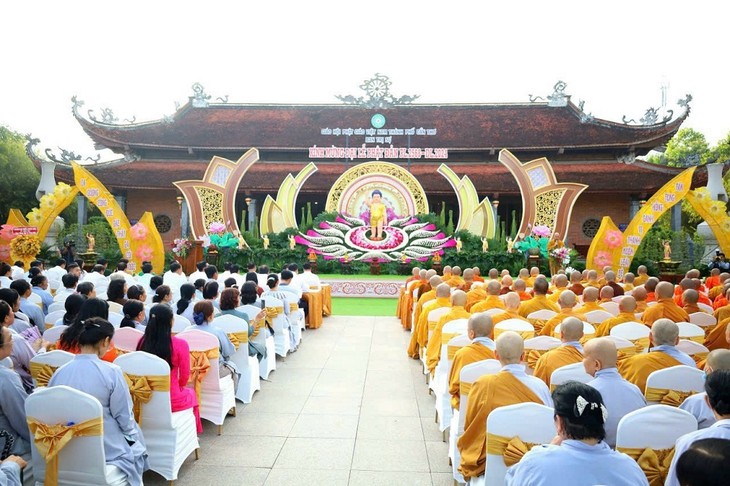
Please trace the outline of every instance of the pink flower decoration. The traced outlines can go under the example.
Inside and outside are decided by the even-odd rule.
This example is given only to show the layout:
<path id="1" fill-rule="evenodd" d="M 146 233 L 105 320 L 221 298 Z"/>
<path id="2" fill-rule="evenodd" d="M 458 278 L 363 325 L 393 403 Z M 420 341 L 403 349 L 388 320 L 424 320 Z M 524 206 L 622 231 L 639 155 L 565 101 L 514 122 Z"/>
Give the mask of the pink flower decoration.
<path id="1" fill-rule="evenodd" d="M 8 260 L 10 257 L 10 249 L 9 245 L 0 245 L 0 260 Z"/>
<path id="2" fill-rule="evenodd" d="M 220 234 L 224 233 L 226 228 L 224 224 L 219 222 L 214 222 L 210 224 L 209 229 L 209 233 L 214 234 Z"/>
<path id="3" fill-rule="evenodd" d="M 148 228 L 143 224 L 143 223 L 139 222 L 130 228 L 130 236 L 135 240 L 145 240 L 149 232 Z"/>
<path id="4" fill-rule="evenodd" d="M 11 241 L 14 237 L 13 232 L 14 226 L 9 224 L 3 224 L 1 227 L 0 234 L 0 238 L 6 240 Z"/>
<path id="5" fill-rule="evenodd" d="M 595 256 L 593 262 L 596 267 L 601 268 L 612 264 L 613 259 L 611 253 L 606 251 L 599 251 Z"/>
<path id="6" fill-rule="evenodd" d="M 604 242 L 609 249 L 614 249 L 622 245 L 623 239 L 623 233 L 618 230 L 612 230 L 608 231 L 605 237 Z"/>
<path id="7" fill-rule="evenodd" d="M 143 244 L 138 247 L 135 252 L 135 257 L 142 261 L 150 261 L 153 257 L 153 251 L 149 245 Z"/>

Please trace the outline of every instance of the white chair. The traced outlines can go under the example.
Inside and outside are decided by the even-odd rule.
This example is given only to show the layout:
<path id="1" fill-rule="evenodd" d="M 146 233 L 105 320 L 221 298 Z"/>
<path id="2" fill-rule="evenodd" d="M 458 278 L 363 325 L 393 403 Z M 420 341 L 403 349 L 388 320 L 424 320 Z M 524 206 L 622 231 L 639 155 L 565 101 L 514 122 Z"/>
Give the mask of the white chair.
<path id="1" fill-rule="evenodd" d="M 560 346 L 562 343 L 560 339 L 549 336 L 538 336 L 524 340 L 525 365 L 526 363 L 525 370 L 527 374 L 533 374 L 535 365 L 540 356 L 541 356 L 550 350 Z"/>
<path id="2" fill-rule="evenodd" d="M 495 339 L 502 333 L 506 331 L 513 331 L 519 334 L 525 339 L 529 339 L 535 336 L 535 328 L 529 322 L 519 319 L 514 318 L 512 319 L 507 319 L 497 324 L 494 328 L 494 335 Z"/>
<path id="3" fill-rule="evenodd" d="M 704 312 L 697 312 L 689 315 L 690 323 L 694 324 L 703 328 L 714 327 L 717 323 L 717 319 L 711 314 Z"/>
<path id="4" fill-rule="evenodd" d="M 27 298 L 28 301 L 33 303 L 37 305 L 42 308 L 43 303 L 41 298 L 38 294 L 34 293 L 31 293 Z"/>
<path id="5" fill-rule="evenodd" d="M 659 370 L 653 372 L 647 377 L 645 394 L 648 404 L 656 404 L 660 403 L 675 406 L 679 406 L 689 395 L 704 391 L 705 373 L 695 367 L 681 365 L 671 367 Z"/>
<path id="6" fill-rule="evenodd" d="M 585 313 L 585 317 L 588 323 L 594 324 L 601 323 L 608 319 L 609 319 L 615 316 L 608 311 L 596 310 Z"/>
<path id="7" fill-rule="evenodd" d="M 186 329 L 192 325 L 190 321 L 185 317 L 181 315 L 175 313 L 173 319 L 172 335 L 176 335 Z"/>
<path id="8" fill-rule="evenodd" d="M 533 319 L 544 320 L 548 320 L 553 317 L 558 313 L 548 309 L 542 309 L 531 313 L 526 318 L 530 320 Z"/>
<path id="9" fill-rule="evenodd" d="M 48 382 L 57 369 L 70 361 L 74 359 L 75 354 L 60 350 L 52 350 L 52 351 L 37 354 L 30 359 L 30 370 L 33 382 L 36 387 L 47 386 Z"/>
<path id="10" fill-rule="evenodd" d="M 650 347 L 649 339 L 650 333 L 650 328 L 643 324 L 636 322 L 626 322 L 613 327 L 610 331 L 610 336 L 626 339 L 635 345 L 637 353 L 644 352 Z"/>
<path id="11" fill-rule="evenodd" d="M 449 379 L 451 372 L 454 357 L 457 351 L 463 347 L 468 345 L 472 342 L 466 334 L 462 334 L 454 337 L 449 340 L 446 346 L 446 353 L 442 350 L 440 361 L 436 369 L 435 379 L 440 379 L 441 373 L 445 373 L 445 379 L 442 385 L 438 386 L 438 392 L 435 393 L 436 399 L 435 404 L 440 426 L 442 422 L 446 421 L 446 417 L 449 417 L 447 422 L 450 423 L 453 411 L 451 405 L 451 396 L 449 392 Z"/>
<path id="12" fill-rule="evenodd" d="M 439 427 L 442 432 L 448 428 L 451 418 L 450 396 L 448 392 L 449 387 L 448 382 L 450 374 L 452 361 L 448 357 L 449 353 L 448 351 L 449 341 L 460 336 L 466 336 L 468 323 L 468 319 L 457 319 L 445 323 L 442 329 L 442 336 L 440 350 L 440 360 L 435 370 L 434 377 L 430 382 L 429 387 L 437 397 L 435 405 L 438 419 Z"/>
<path id="13" fill-rule="evenodd" d="M 218 434 L 220 435 L 225 417 L 231 409 L 235 414 L 235 396 L 233 380 L 231 376 L 219 377 L 219 362 L 217 358 L 209 359 L 210 366 L 200 385 L 200 397 L 199 404 L 201 417 L 218 425 Z M 196 353 L 207 353 L 213 350 L 218 351 L 220 345 L 216 336 L 200 330 L 192 329 L 176 336 L 188 342 L 191 354 L 191 366 L 193 366 L 194 357 Z M 194 377 L 192 373 L 190 387 L 195 388 Z"/>
<path id="14" fill-rule="evenodd" d="M 552 391 L 558 386 L 569 381 L 578 381 L 582 383 L 587 383 L 594 378 L 586 372 L 583 363 L 580 362 L 560 367 L 553 371 L 550 377 L 550 387 Z"/>
<path id="15" fill-rule="evenodd" d="M 709 349 L 702 344 L 698 343 L 699 342 L 683 339 L 681 339 L 676 346 L 676 349 L 685 353 L 693 357 L 694 358 L 698 355 L 705 355 L 701 358 L 704 358 L 709 353 Z"/>
<path id="16" fill-rule="evenodd" d="M 485 311 L 484 311 L 486 314 L 490 316 L 494 316 L 505 312 L 505 309 L 499 308 L 492 308 Z"/>
<path id="17" fill-rule="evenodd" d="M 236 352 L 229 358 L 237 367 L 241 375 L 236 392 L 236 398 L 245 403 L 250 403 L 255 392 L 261 389 L 259 373 L 259 362 L 255 356 L 249 356 L 248 341 L 248 324 L 241 318 L 231 315 L 221 315 L 213 320 L 212 325 L 221 329 L 229 335 L 235 334 L 238 341 L 238 346 Z"/>
<path id="18" fill-rule="evenodd" d="M 618 296 L 613 297 L 612 300 L 613 302 L 618 304 L 623 298 L 625 295 L 631 295 L 625 292 L 624 296 Z"/>
<path id="19" fill-rule="evenodd" d="M 116 312 L 112 312 L 110 311 L 108 316 L 108 320 L 117 330 L 120 329 L 121 323 L 124 318 L 124 316 L 120 313 Z"/>
<path id="20" fill-rule="evenodd" d="M 291 334 L 289 321 L 284 311 L 284 302 L 271 296 L 265 297 L 266 307 L 271 308 L 282 309 L 280 313 L 275 317 L 271 318 L 272 326 L 274 330 L 274 334 L 275 354 L 284 358 L 286 357 L 291 350 Z"/>
<path id="21" fill-rule="evenodd" d="M 49 329 L 44 332 L 43 339 L 47 341 L 52 345 L 56 344 L 60 338 L 61 334 L 65 331 L 65 329 L 69 326 L 61 325 L 59 326 L 55 326 Z"/>
<path id="22" fill-rule="evenodd" d="M 637 352 L 636 345 L 632 342 L 624 338 L 612 335 L 610 335 L 605 338 L 612 340 L 618 352 L 618 359 L 620 360 L 635 355 Z"/>
<path id="23" fill-rule="evenodd" d="M 612 302 L 605 302 L 598 305 L 614 316 L 616 316 L 620 313 L 618 304 L 614 301 L 610 301 Z"/>
<path id="24" fill-rule="evenodd" d="M 483 375 L 494 374 L 498 373 L 501 369 L 501 365 L 499 361 L 495 359 L 488 359 L 469 364 L 462 368 L 459 375 L 460 379 L 460 395 L 459 409 L 454 411 L 452 417 L 449 438 L 449 456 L 452 460 L 453 476 L 455 481 L 462 483 L 466 482 L 461 474 L 458 470 L 460 465 L 460 454 L 457 445 L 458 439 L 463 435 L 465 415 L 468 403 L 468 396 L 473 382 Z"/>
<path id="25" fill-rule="evenodd" d="M 48 282 L 49 286 L 49 290 L 53 295 L 62 285 L 62 284 L 61 280 L 48 278 Z"/>
<path id="26" fill-rule="evenodd" d="M 111 301 L 107 301 L 109 306 L 109 313 L 114 313 L 123 314 L 123 306 L 120 304 L 116 302 Z"/>
<path id="27" fill-rule="evenodd" d="M 265 346 L 267 353 L 267 357 L 261 360 L 259 364 L 259 374 L 260 378 L 266 380 L 271 372 L 276 370 L 275 347 L 275 342 L 273 338 L 266 327 L 262 325 L 257 334 L 252 338 L 253 342 Z M 248 304 L 239 307 L 238 309 L 245 313 L 248 317 L 250 322 L 254 320 L 256 316 L 260 313 L 261 308 Z"/>
<path id="28" fill-rule="evenodd" d="M 137 350 L 137 346 L 145 334 L 137 329 L 131 327 L 117 328 L 112 340 L 116 349 L 124 353 L 129 353 Z"/>
<path id="29" fill-rule="evenodd" d="M 48 309 L 50 315 L 51 312 L 62 311 L 65 313 L 65 302 L 54 302 L 54 303 L 50 305 Z"/>
<path id="30" fill-rule="evenodd" d="M 583 321 L 583 331 L 585 339 L 590 339 L 595 337 L 595 327 L 590 323 Z M 556 326 L 554 330 L 553 337 L 560 338 L 561 323 Z"/>
<path id="31" fill-rule="evenodd" d="M 58 454 L 58 483 L 66 485 L 97 485 L 124 486 L 129 484 L 126 476 L 118 467 L 106 464 L 103 435 L 99 434 L 72 438 Z M 74 423 L 79 424 L 95 419 L 103 420 L 102 407 L 98 400 L 92 396 L 63 385 L 38 389 L 26 399 L 25 409 L 28 420 L 33 420 L 50 425 Z M 33 472 L 39 484 L 43 484 L 46 468 L 46 462 L 32 441 L 31 448 Z"/>
<path id="32" fill-rule="evenodd" d="M 649 301 L 651 302 L 647 302 L 647 307 L 651 307 L 657 304 L 657 302 L 655 301 Z"/>
<path id="33" fill-rule="evenodd" d="M 679 328 L 679 339 L 686 339 L 698 342 L 699 343 L 704 343 L 705 337 L 705 330 L 698 325 L 686 322 L 678 322 L 677 324 Z"/>
<path id="34" fill-rule="evenodd" d="M 302 330 L 306 328 L 306 324 L 304 312 L 298 305 L 296 302 L 290 302 L 290 312 L 288 316 L 290 326 L 290 330 L 293 348 L 294 349 L 300 345 L 302 338 Z"/>
<path id="35" fill-rule="evenodd" d="M 549 443 L 556 434 L 553 409 L 544 405 L 533 403 L 523 403 L 497 408 L 491 412 L 487 418 L 486 428 L 491 435 L 507 438 L 519 437 L 526 444 L 540 444 Z M 500 454 L 486 454 L 486 472 L 483 485 L 492 486 L 503 485 L 506 472 L 508 468 L 504 461 L 504 456 Z M 489 445 L 489 439 L 487 439 L 487 448 Z M 477 481 L 470 481 L 472 485 Z"/>
<path id="36" fill-rule="evenodd" d="M 66 313 L 65 310 L 60 310 L 58 311 L 50 312 L 46 315 L 44 320 L 45 322 L 45 328 L 48 329 L 54 326 L 56 322 L 64 317 Z"/>
<path id="37" fill-rule="evenodd" d="M 673 450 L 677 439 L 683 435 L 697 430 L 697 420 L 692 414 L 677 408 L 664 405 L 651 405 L 626 414 L 620 421 L 617 428 L 616 447 L 617 451 L 626 453 L 636 461 L 646 448 L 650 448 L 655 451 L 661 462 L 667 463 L 663 459 Z"/>
<path id="38" fill-rule="evenodd" d="M 713 307 L 707 304 L 700 302 L 698 302 L 698 306 L 702 311 L 706 313 L 712 314 L 715 312 L 714 311 Z"/>
<path id="39" fill-rule="evenodd" d="M 196 452 L 196 460 L 199 447 L 197 433 L 196 420 L 192 408 L 176 412 L 171 412 L 170 392 L 154 390 L 149 401 L 140 406 L 140 425 L 147 449 L 150 468 L 171 482 L 178 478 L 178 472 L 184 461 L 192 452 Z M 118 357 L 114 362 L 126 375 L 143 376 L 167 376 L 169 383 L 170 368 L 167 362 L 156 356 L 143 352 L 133 352 Z"/>

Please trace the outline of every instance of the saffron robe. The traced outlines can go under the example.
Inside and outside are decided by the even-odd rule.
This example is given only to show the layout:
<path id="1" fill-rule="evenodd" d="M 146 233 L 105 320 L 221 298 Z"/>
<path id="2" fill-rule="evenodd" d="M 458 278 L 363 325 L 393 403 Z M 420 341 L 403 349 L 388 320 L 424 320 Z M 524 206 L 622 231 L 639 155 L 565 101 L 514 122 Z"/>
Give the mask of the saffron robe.
<path id="1" fill-rule="evenodd" d="M 472 306 L 479 302 L 487 298 L 486 290 L 482 286 L 478 286 L 471 289 L 467 294 L 467 302 L 465 308 L 470 311 Z"/>
<path id="2" fill-rule="evenodd" d="M 663 298 L 658 300 L 656 304 L 648 308 L 642 315 L 642 322 L 648 326 L 650 326 L 657 320 L 661 318 L 667 318 L 675 322 L 689 322 L 689 315 L 670 298 Z"/>
<path id="3" fill-rule="evenodd" d="M 549 386 L 552 372 L 563 366 L 584 361 L 584 357 L 581 351 L 573 346 L 564 344 L 561 346 L 550 350 L 541 356 L 537 361 L 533 375 L 543 381 Z"/>
<path id="4" fill-rule="evenodd" d="M 720 322 L 708 333 L 704 342 L 704 346 L 708 348 L 711 352 L 716 349 L 730 348 L 730 344 L 726 341 L 726 333 L 727 327 L 730 323 L 730 317 Z"/>
<path id="5" fill-rule="evenodd" d="M 729 301 L 728 300 L 724 295 L 720 294 L 714 300 L 712 305 L 714 310 L 717 310 L 723 307 L 728 305 Z"/>
<path id="6" fill-rule="evenodd" d="M 460 373 L 462 368 L 469 364 L 488 359 L 495 359 L 494 351 L 488 347 L 478 342 L 473 342 L 469 345 L 461 348 L 455 354 L 453 360 L 449 378 L 449 392 L 451 396 L 451 404 L 453 409 L 458 410 L 460 405 Z"/>
<path id="7" fill-rule="evenodd" d="M 663 352 L 659 351 L 653 351 L 653 352 L 638 354 L 625 359 L 618 363 L 618 367 L 619 371 L 624 378 L 638 387 L 645 394 L 646 382 L 647 378 L 652 372 L 674 366 L 682 365 L 683 363 Z"/>
<path id="8" fill-rule="evenodd" d="M 730 318 L 730 306 L 725 305 L 717 309 L 713 312 L 713 316 L 716 318 L 718 323 L 728 318 Z"/>
<path id="9" fill-rule="evenodd" d="M 498 296 L 492 295 L 488 295 L 484 300 L 475 304 L 469 309 L 472 314 L 483 312 L 494 308 L 505 309 L 504 303 Z"/>
<path id="10" fill-rule="evenodd" d="M 568 290 L 567 287 L 563 287 L 559 288 L 555 288 L 552 293 L 548 296 L 548 300 L 556 304 L 559 298 L 560 294 L 566 290 Z"/>
<path id="11" fill-rule="evenodd" d="M 649 277 L 648 274 L 644 273 L 646 274 L 639 274 L 635 277 L 634 282 L 634 286 L 638 286 L 643 285 L 645 284 Z"/>
<path id="12" fill-rule="evenodd" d="M 519 308 L 518 312 L 521 316 L 526 318 L 530 313 L 544 309 L 551 310 L 557 313 L 561 310 L 555 303 L 549 301 L 545 295 L 541 295 L 537 294 L 531 299 L 522 303 Z"/>
<path id="13" fill-rule="evenodd" d="M 704 284 L 707 289 L 712 289 L 717 286 L 721 285 L 721 283 L 719 275 L 715 276 L 710 276 L 706 279 Z"/>
<path id="14" fill-rule="evenodd" d="M 423 307 L 427 302 L 435 301 L 435 290 L 433 289 L 426 292 L 421 296 L 416 304 L 416 308 L 412 324 L 412 332 L 411 337 L 407 351 L 408 356 L 410 356 L 416 359 L 419 357 L 419 350 L 417 338 L 418 338 L 418 323 Z"/>
<path id="15" fill-rule="evenodd" d="M 520 291 L 518 292 L 517 292 L 519 297 L 521 301 L 528 301 L 532 299 L 533 297 L 532 295 L 526 292 Z"/>
<path id="16" fill-rule="evenodd" d="M 582 295 L 584 290 L 584 286 L 579 283 L 575 283 L 568 288 L 570 290 L 578 296 Z"/>
<path id="17" fill-rule="evenodd" d="M 545 403 L 531 388 L 527 386 L 509 371 L 503 370 L 496 374 L 483 376 L 476 380 L 472 386 L 466 411 L 464 425 L 464 433 L 458 440 L 457 445 L 461 454 L 461 463 L 459 470 L 466 480 L 484 474 L 486 467 L 486 420 L 491 411 L 499 407 L 522 403 L 531 402 L 541 404 Z"/>
<path id="18" fill-rule="evenodd" d="M 698 302 L 701 303 L 712 306 L 712 301 L 703 293 L 701 292 L 697 294 L 699 295 Z M 682 293 L 674 296 L 674 302 L 680 307 L 684 307 L 684 305 L 682 297 Z"/>
<path id="19" fill-rule="evenodd" d="M 600 306 L 598 302 L 593 301 L 589 301 L 584 303 L 583 305 L 575 309 L 575 312 L 579 314 L 586 314 L 586 313 L 598 310 L 603 311 L 607 310 Z"/>
<path id="20" fill-rule="evenodd" d="M 689 315 L 694 313 L 703 312 L 698 306 L 697 304 L 686 304 L 683 306 L 683 310 Z"/>
<path id="21" fill-rule="evenodd" d="M 545 324 L 539 334 L 545 336 L 552 336 L 558 324 L 560 324 L 564 320 L 569 317 L 576 317 L 582 321 L 586 321 L 585 315 L 574 312 L 573 309 L 563 308 L 557 315 L 549 319 Z"/>
<path id="22" fill-rule="evenodd" d="M 643 313 L 648 307 L 646 301 L 638 301 L 637 299 L 635 312 L 638 313 Z"/>
<path id="23" fill-rule="evenodd" d="M 462 307 L 464 306 L 453 306 L 449 312 L 440 318 L 431 337 L 428 342 L 426 350 L 426 363 L 428 368 L 433 376 L 436 367 L 440 359 L 440 355 L 442 343 L 442 330 L 444 325 L 448 322 L 457 319 L 468 318 L 472 315 Z"/>
<path id="24" fill-rule="evenodd" d="M 636 318 L 634 313 L 628 312 L 620 312 L 617 316 L 607 319 L 601 323 L 596 327 L 596 337 L 600 337 L 609 336 L 611 329 L 620 324 L 628 322 L 636 322 Z"/>

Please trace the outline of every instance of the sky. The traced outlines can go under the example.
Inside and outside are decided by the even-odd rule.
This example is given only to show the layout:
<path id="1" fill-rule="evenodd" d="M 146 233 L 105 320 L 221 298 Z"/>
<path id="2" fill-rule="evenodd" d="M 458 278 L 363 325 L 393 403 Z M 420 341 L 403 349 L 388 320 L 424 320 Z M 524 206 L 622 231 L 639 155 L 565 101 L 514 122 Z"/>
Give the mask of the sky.
<path id="1" fill-rule="evenodd" d="M 464 1 L 458 2 L 428 1 L 349 2 L 345 1 L 144 1 L 109 2 L 89 1 L 12 1 L 4 2 L 0 38 L 3 48 L 1 80 L 0 124 L 22 133 L 31 133 L 46 146 L 67 148 L 85 156 L 94 154 L 93 144 L 73 118 L 70 98 L 75 95 L 86 103 L 82 110 L 110 107 L 120 120 L 150 121 L 170 115 L 192 95 L 192 84 L 199 81 L 214 98 L 226 95 L 235 103 L 339 103 L 333 95 L 360 94 L 359 85 L 377 72 L 390 77 L 393 95 L 418 94 L 420 103 L 528 102 L 528 94 L 548 96 L 559 79 L 565 82 L 574 102 L 585 101 L 585 111 L 596 117 L 620 122 L 624 115 L 639 121 L 648 107 L 660 107 L 662 84 L 667 86 L 668 107 L 679 115 L 678 99 L 692 93 L 691 114 L 683 126 L 700 130 L 712 145 L 730 133 L 725 69 L 728 44 L 726 30 L 730 4 L 701 0 L 693 2 L 617 0 L 612 2 Z"/>

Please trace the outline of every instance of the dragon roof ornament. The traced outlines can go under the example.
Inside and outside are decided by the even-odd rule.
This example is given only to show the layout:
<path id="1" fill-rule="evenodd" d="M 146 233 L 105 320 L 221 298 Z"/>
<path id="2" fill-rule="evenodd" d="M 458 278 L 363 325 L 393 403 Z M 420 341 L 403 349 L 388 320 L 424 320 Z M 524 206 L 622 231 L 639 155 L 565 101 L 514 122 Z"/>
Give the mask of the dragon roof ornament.
<path id="1" fill-rule="evenodd" d="M 377 72 L 373 77 L 364 81 L 359 87 L 366 93 L 367 97 L 361 96 L 357 97 L 352 95 L 335 95 L 336 98 L 348 105 L 358 105 L 367 108 L 378 108 L 385 109 L 396 106 L 412 104 L 421 95 L 406 95 L 398 97 L 393 96 L 390 92 L 390 87 L 392 83 L 388 77 Z"/>

